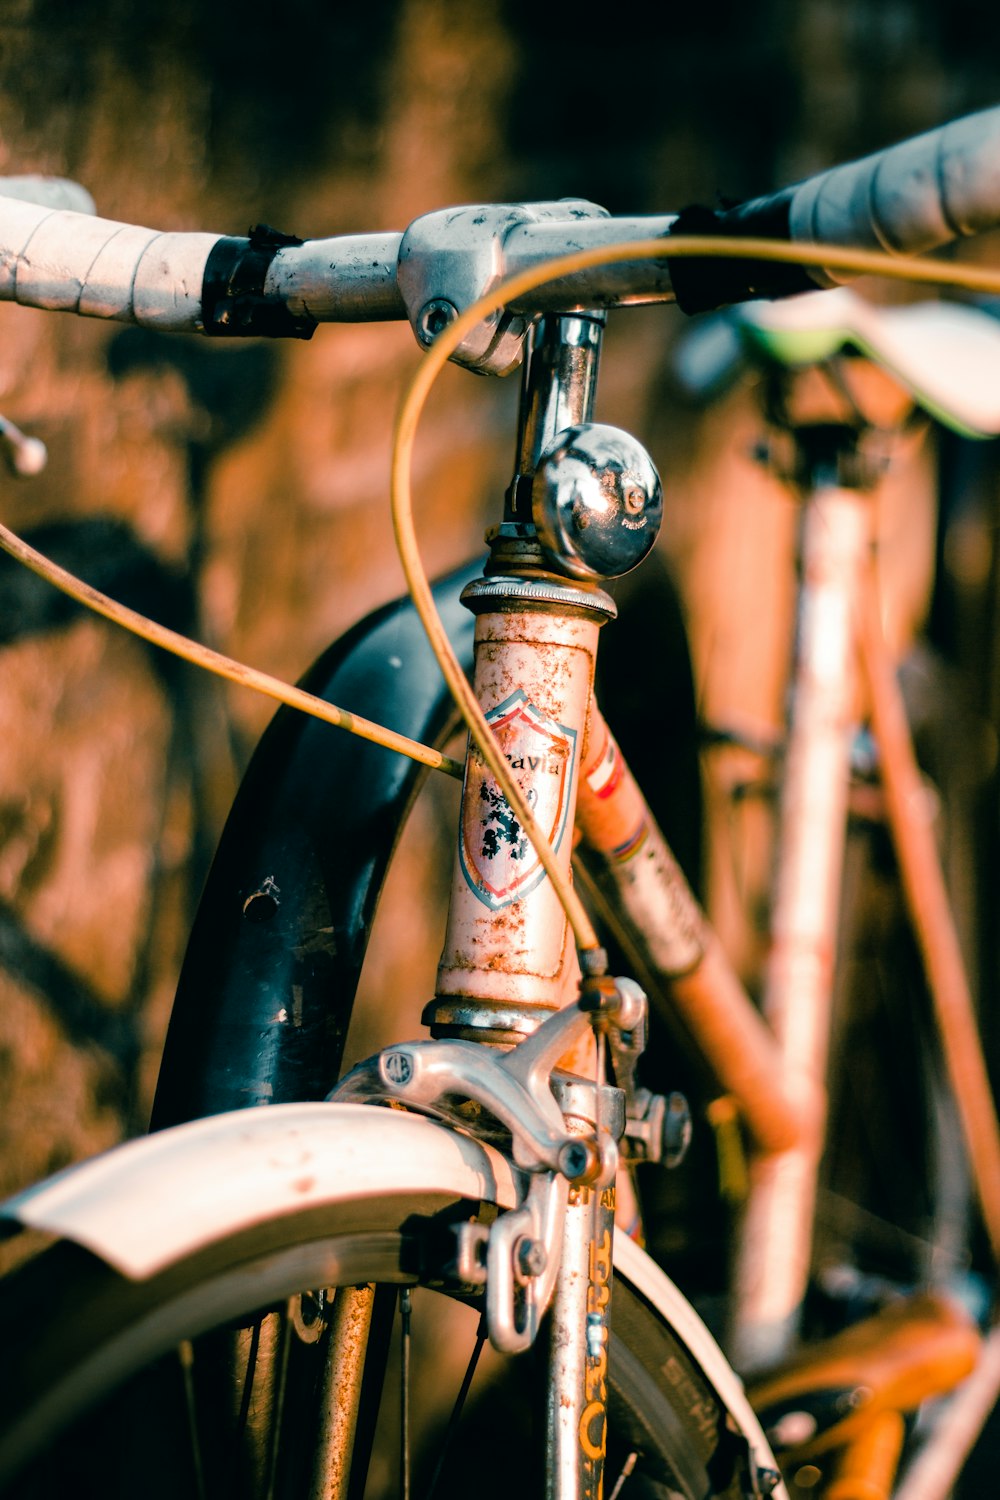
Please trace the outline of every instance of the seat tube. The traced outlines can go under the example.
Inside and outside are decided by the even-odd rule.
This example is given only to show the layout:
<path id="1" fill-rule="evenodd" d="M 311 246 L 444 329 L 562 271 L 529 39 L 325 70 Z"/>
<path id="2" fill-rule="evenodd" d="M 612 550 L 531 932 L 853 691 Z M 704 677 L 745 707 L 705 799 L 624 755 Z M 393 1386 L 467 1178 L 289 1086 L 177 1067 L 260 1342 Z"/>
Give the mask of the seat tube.
<path id="1" fill-rule="evenodd" d="M 829 474 L 804 496 L 796 654 L 789 704 L 790 718 L 779 817 L 771 939 L 763 996 L 763 1012 L 776 1038 L 784 1074 L 823 1087 L 829 1042 L 833 973 L 846 826 L 851 743 L 857 719 L 856 610 L 871 541 L 871 497 L 861 489 L 830 482 Z M 809 1271 L 820 1147 L 818 1136 L 795 1148 L 762 1156 L 752 1165 L 750 1192 L 736 1269 L 731 1358 L 746 1371 L 768 1367 L 787 1353 L 795 1337 Z"/>

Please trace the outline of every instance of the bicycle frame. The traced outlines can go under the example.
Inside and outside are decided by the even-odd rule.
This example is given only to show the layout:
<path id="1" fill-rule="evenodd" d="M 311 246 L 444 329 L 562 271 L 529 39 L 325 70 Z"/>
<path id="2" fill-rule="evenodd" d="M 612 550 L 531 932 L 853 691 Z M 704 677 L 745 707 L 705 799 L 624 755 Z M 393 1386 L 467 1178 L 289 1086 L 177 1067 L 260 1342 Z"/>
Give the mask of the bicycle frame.
<path id="1" fill-rule="evenodd" d="M 829 1042 L 852 742 L 866 692 L 878 750 L 888 821 L 914 930 L 920 949 L 980 1206 L 991 1244 L 999 1246 L 1000 1152 L 995 1111 L 975 1031 L 973 1004 L 906 720 L 906 713 L 882 632 L 873 550 L 879 468 L 868 457 L 864 424 L 832 422 L 798 426 L 782 418 L 796 445 L 791 479 L 801 505 L 796 649 L 789 695 L 789 731 L 784 753 L 770 937 L 762 1009 L 780 1050 L 783 1068 L 823 1086 Z M 749 1196 L 736 1259 L 730 1353 L 739 1367 L 751 1372 L 770 1369 L 794 1347 L 809 1272 L 813 1221 L 822 1136 L 758 1159 L 751 1167 Z"/>

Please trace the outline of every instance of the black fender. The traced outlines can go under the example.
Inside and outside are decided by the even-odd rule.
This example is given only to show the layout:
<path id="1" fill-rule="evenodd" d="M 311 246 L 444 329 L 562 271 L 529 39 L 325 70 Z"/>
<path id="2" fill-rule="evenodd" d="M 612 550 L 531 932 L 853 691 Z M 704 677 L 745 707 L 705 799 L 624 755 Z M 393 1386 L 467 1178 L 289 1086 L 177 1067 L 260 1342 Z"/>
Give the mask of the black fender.
<path id="1" fill-rule="evenodd" d="M 322 1099 L 336 1080 L 375 909 L 398 833 L 427 768 L 292 709 L 281 708 L 266 730 L 243 778 L 209 874 L 186 952 L 165 1045 L 151 1123 L 154 1129 L 244 1106 Z M 321 697 L 427 744 L 442 744 L 456 724 L 452 701 L 412 604 L 407 598 L 386 606 L 362 621 L 323 654 L 301 684 Z M 481 559 L 436 584 L 434 594 L 459 661 L 471 666 L 474 619 L 457 601 L 463 585 L 483 572 Z"/>

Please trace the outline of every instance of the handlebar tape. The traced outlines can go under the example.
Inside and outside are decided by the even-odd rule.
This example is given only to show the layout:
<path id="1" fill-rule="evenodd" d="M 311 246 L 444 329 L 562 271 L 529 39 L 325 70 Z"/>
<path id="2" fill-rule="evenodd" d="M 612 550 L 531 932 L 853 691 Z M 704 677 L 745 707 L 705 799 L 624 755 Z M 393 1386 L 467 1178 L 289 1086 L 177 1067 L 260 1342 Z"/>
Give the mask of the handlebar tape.
<path id="1" fill-rule="evenodd" d="M 686 209 L 672 227 L 672 232 L 711 232 L 740 237 L 768 235 L 806 244 L 834 244 L 914 255 L 1000 225 L 1000 107 L 995 107 L 950 123 L 856 161 L 826 171 L 782 191 L 722 210 Z M 751 261 L 721 262 L 675 260 L 672 273 L 679 304 L 685 312 L 701 311 L 748 298 L 781 296 L 849 279 L 845 273 L 817 269 L 785 268 Z"/>
<path id="2" fill-rule="evenodd" d="M 2 247 L 0 251 L 0 298 L 35 307 L 134 323 L 166 331 L 201 330 L 216 334 L 309 337 L 316 323 L 306 313 L 294 313 L 276 299 L 265 297 L 265 283 L 271 263 L 282 248 L 303 242 L 262 225 L 252 229 L 247 239 L 199 233 L 165 233 L 98 218 L 73 210 L 86 207 L 87 198 L 70 199 L 72 209 L 52 206 L 66 204 L 66 194 L 31 192 L 32 202 L 12 191 L 6 194 L 1 181 Z"/>
<path id="3" fill-rule="evenodd" d="M 0 299 L 25 305 L 139 324 L 167 330 L 197 329 L 201 326 L 203 270 L 219 235 L 198 233 L 164 233 L 8 197 L 0 199 L 2 234 L 0 238 Z"/>

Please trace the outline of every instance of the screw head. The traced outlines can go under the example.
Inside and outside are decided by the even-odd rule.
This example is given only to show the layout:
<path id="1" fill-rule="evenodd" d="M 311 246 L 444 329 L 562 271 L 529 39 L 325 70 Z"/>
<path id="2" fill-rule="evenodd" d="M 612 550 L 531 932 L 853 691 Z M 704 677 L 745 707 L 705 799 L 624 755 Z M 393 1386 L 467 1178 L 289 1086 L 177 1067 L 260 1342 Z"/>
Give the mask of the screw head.
<path id="1" fill-rule="evenodd" d="M 547 1254 L 544 1244 L 527 1236 L 522 1236 L 517 1243 L 514 1251 L 517 1269 L 521 1277 L 527 1279 L 541 1275 L 545 1270 L 547 1262 Z"/>
<path id="2" fill-rule="evenodd" d="M 596 1175 L 600 1167 L 600 1158 L 595 1146 L 583 1140 L 573 1140 L 565 1143 L 559 1151 L 558 1166 L 561 1173 L 571 1182 L 590 1182 Z"/>
<path id="3" fill-rule="evenodd" d="M 427 302 L 418 315 L 416 326 L 417 337 L 424 347 L 430 347 L 443 330 L 458 317 L 457 308 L 447 299 L 439 298 Z"/>

